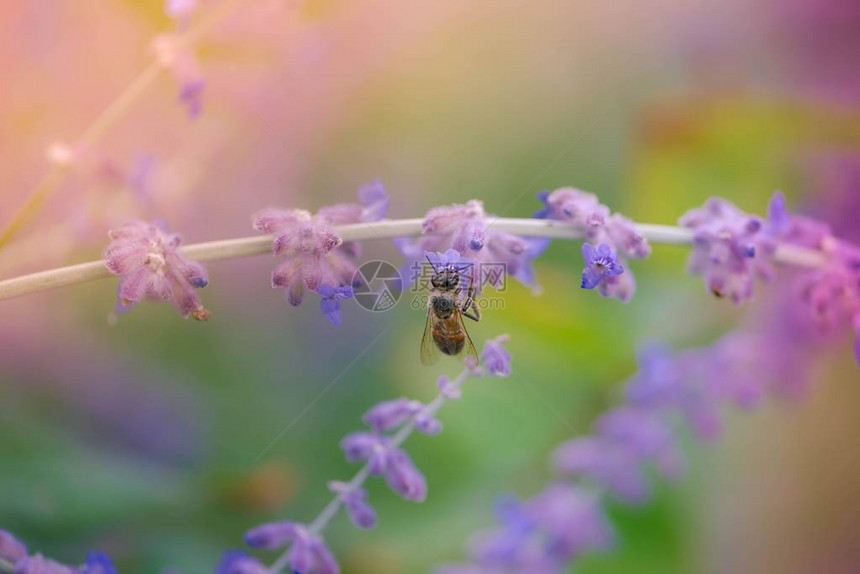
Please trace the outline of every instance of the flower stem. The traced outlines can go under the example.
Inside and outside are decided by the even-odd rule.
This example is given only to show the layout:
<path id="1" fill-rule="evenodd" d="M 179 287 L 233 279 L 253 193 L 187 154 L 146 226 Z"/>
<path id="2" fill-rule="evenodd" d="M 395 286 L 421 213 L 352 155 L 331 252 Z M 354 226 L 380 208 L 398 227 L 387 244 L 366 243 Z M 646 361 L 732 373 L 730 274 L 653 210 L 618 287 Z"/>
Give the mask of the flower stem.
<path id="1" fill-rule="evenodd" d="M 85 282 L 112 277 L 103 260 L 99 260 L 30 274 L 0 281 L 0 300 Z M 271 253 L 273 239 L 269 236 L 254 236 L 192 244 L 182 247 L 182 252 L 191 258 L 201 261 L 211 261 L 244 257 Z M 333 231 L 345 241 L 391 238 L 420 235 L 422 219 L 416 219 L 386 220 L 369 224 L 361 223 L 334 227 Z M 540 237 L 560 239 L 582 239 L 583 234 L 581 230 L 562 222 L 550 220 L 517 218 L 499 218 L 492 224 L 494 230 L 525 237 Z M 653 244 L 687 245 L 692 243 L 692 231 L 681 227 L 652 224 L 637 224 L 636 229 Z M 804 267 L 815 267 L 824 265 L 829 257 L 820 251 L 789 245 L 779 245 L 774 257 L 779 262 Z"/>
<path id="2" fill-rule="evenodd" d="M 418 414 L 433 417 L 447 400 L 441 392 L 417 414 L 404 423 L 388 442 L 389 448 L 398 448 L 408 439 L 414 430 Z M 322 511 L 310 524 L 308 528 L 311 535 L 320 535 L 325 529 L 333 518 L 337 515 L 343 504 L 344 493 L 340 493 L 331 500 Z M 346 492 L 350 492 L 362 486 L 371 475 L 371 463 L 369 460 L 348 483 Z M 268 570 L 270 574 L 281 574 L 282 570 L 288 565 L 290 558 L 290 549 L 289 545 Z M 452 388 L 460 388 L 473 372 L 467 367 L 454 379 L 449 382 Z"/>

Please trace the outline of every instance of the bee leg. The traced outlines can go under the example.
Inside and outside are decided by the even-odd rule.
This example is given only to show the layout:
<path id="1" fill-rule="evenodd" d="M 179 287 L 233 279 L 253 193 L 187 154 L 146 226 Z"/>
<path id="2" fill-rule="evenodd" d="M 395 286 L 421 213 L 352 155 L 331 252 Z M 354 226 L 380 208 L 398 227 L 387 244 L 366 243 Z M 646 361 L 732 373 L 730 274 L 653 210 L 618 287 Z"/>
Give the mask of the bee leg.
<path id="1" fill-rule="evenodd" d="M 464 316 L 476 322 L 480 322 L 481 316 L 480 311 L 475 301 L 472 297 L 467 297 L 462 306 L 461 311 Z"/>

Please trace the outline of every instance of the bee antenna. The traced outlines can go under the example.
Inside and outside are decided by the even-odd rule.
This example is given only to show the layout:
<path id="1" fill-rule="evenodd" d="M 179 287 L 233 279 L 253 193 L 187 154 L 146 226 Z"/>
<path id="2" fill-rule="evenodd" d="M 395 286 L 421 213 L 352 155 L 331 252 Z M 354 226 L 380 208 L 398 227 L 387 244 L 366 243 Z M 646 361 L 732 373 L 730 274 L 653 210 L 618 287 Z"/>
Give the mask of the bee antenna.
<path id="1" fill-rule="evenodd" d="M 432 261 L 429 257 L 429 255 L 425 254 L 425 257 L 433 270 L 435 271 L 433 272 L 439 273 L 439 271 L 436 267 Z"/>

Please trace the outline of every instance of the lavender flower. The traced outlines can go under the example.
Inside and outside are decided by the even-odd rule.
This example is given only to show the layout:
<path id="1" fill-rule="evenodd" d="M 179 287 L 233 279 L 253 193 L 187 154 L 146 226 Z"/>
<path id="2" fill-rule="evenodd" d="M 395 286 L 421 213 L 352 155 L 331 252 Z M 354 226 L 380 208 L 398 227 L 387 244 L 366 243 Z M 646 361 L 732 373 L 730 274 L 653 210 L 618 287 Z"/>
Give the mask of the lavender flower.
<path id="1" fill-rule="evenodd" d="M 772 237 L 763 232 L 765 225 L 763 219 L 746 214 L 729 201 L 719 198 L 710 198 L 702 207 L 688 211 L 679 221 L 680 225 L 694 230 L 694 243 L 688 266 L 691 273 L 703 275 L 709 291 L 718 297 L 726 297 L 738 304 L 752 297 L 755 278 L 768 280 L 775 274 L 768 260 L 775 248 Z M 777 203 L 774 207 L 774 227 L 779 228 L 785 225 Z"/>
<path id="2" fill-rule="evenodd" d="M 178 250 L 181 240 L 179 235 L 167 232 L 165 228 L 156 223 L 149 224 L 141 221 L 132 221 L 109 233 L 111 241 L 105 253 L 106 265 L 111 272 L 120 276 L 118 295 L 118 308 L 122 311 L 126 310 L 145 299 L 160 301 L 171 301 L 183 317 L 193 316 L 196 320 L 206 320 L 210 312 L 204 308 L 195 290 L 208 284 L 208 274 L 201 264 L 186 257 Z"/>
<path id="3" fill-rule="evenodd" d="M 331 481 L 329 484 L 329 489 L 339 496 L 351 520 L 358 528 L 367 529 L 371 529 L 376 526 L 378 519 L 375 509 L 368 503 L 368 494 L 365 488 L 357 487 L 353 487 L 349 484 L 338 481 Z"/>
<path id="4" fill-rule="evenodd" d="M 776 239 L 787 244 L 816 249 L 829 254 L 828 263 L 823 268 L 800 273 L 795 282 L 800 305 L 793 307 L 794 315 L 800 315 L 798 323 L 802 327 L 822 336 L 837 333 L 851 327 L 857 335 L 854 348 L 856 358 L 860 364 L 860 249 L 850 244 L 837 240 L 827 225 L 810 218 L 789 214 L 784 195 L 776 193 L 769 204 L 767 232 Z"/>
<path id="5" fill-rule="evenodd" d="M 258 560 L 242 550 L 233 550 L 225 552 L 215 570 L 215 574 L 269 574 L 268 568 Z"/>
<path id="6" fill-rule="evenodd" d="M 157 62 L 164 68 L 170 71 L 180 86 L 178 102 L 185 106 L 189 117 L 193 119 L 199 116 L 202 111 L 204 90 L 206 83 L 198 60 L 193 48 L 180 33 L 168 33 L 156 36 L 151 43 L 151 48 L 155 55 Z M 177 14 L 176 20 L 179 28 L 186 26 L 188 21 L 188 14 Z"/>
<path id="7" fill-rule="evenodd" d="M 14 565 L 20 560 L 27 556 L 27 549 L 25 544 L 17 539 L 8 531 L 0 529 L 0 559 L 4 560 Z"/>
<path id="8" fill-rule="evenodd" d="M 274 550 L 291 543 L 291 547 L 289 551 L 289 562 L 293 570 L 301 574 L 337 574 L 341 571 L 334 557 L 322 538 L 312 533 L 306 525 L 290 522 L 281 522 L 264 525 L 253 529 L 246 533 L 245 540 L 252 547 L 265 550 Z"/>
<path id="9" fill-rule="evenodd" d="M 427 494 L 427 487 L 426 480 L 405 451 L 399 448 L 390 446 L 388 438 L 371 433 L 360 431 L 346 436 L 341 444 L 350 462 L 356 462 L 367 461 L 372 474 L 384 476 L 390 488 L 407 500 L 418 502 L 423 502 Z"/>
<path id="10" fill-rule="evenodd" d="M 364 422 L 375 431 L 380 432 L 389 431 L 399 427 L 408 420 L 418 414 L 423 409 L 423 404 L 418 401 L 412 400 L 405 398 L 402 398 L 380 403 L 369 410 L 363 417 Z"/>
<path id="11" fill-rule="evenodd" d="M 430 435 L 441 432 L 442 424 L 435 415 L 446 401 L 460 399 L 462 385 L 468 377 L 480 375 L 478 367 L 467 362 L 466 367 L 455 380 L 443 377 L 438 380 L 439 393 L 433 401 L 427 404 L 405 398 L 381 402 L 367 411 L 362 418 L 372 430 L 351 433 L 342 440 L 341 445 L 349 462 L 365 462 L 365 466 L 349 482 L 331 481 L 328 485 L 335 497 L 309 526 L 287 521 L 264 524 L 248 531 L 244 539 L 249 546 L 263 550 L 273 550 L 289 546 L 266 572 L 278 574 L 288 563 L 297 574 L 325 574 L 339 572 L 339 566 L 319 535 L 342 507 L 357 527 L 366 529 L 375 527 L 378 521 L 377 513 L 370 504 L 363 483 L 371 476 L 383 476 L 391 489 L 407 500 L 422 502 L 427 496 L 426 480 L 402 445 L 415 429 Z M 503 335 L 487 342 L 483 356 L 486 362 L 484 368 L 494 376 L 508 376 L 510 372 L 510 356 L 503 346 L 510 337 Z M 243 553 L 229 552 L 223 558 L 215 574 L 257 574 L 260 564 Z"/>
<path id="12" fill-rule="evenodd" d="M 18 561 L 15 565 L 14 574 L 80 574 L 77 569 L 46 558 L 40 554 L 26 557 Z"/>
<path id="13" fill-rule="evenodd" d="M 582 245 L 582 254 L 586 264 L 582 274 L 581 288 L 586 289 L 593 289 L 598 286 L 604 287 L 610 285 L 620 275 L 624 272 L 624 268 L 618 263 L 617 257 L 610 246 L 605 243 L 601 244 L 596 248 L 587 242 Z"/>
<path id="14" fill-rule="evenodd" d="M 476 290 L 480 292 L 484 285 L 489 284 L 499 289 L 505 278 L 501 273 L 481 272 L 488 264 L 504 265 L 506 274 L 516 278 L 528 286 L 536 288 L 532 262 L 541 250 L 536 242 L 510 234 L 493 230 L 492 223 L 497 217 L 485 213 L 482 201 L 472 200 L 464 204 L 437 207 L 428 211 L 423 222 L 421 237 L 415 239 L 401 238 L 394 242 L 410 263 L 411 269 L 418 269 L 422 265 L 425 252 L 445 252 L 453 249 L 465 259 L 474 262 L 476 275 Z"/>
<path id="15" fill-rule="evenodd" d="M 333 226 L 377 221 L 384 216 L 390 199 L 379 181 L 360 188 L 359 194 L 362 204 L 338 204 L 320 209 L 316 216 L 305 210 L 284 210 L 272 208 L 264 209 L 253 216 L 254 229 L 274 235 L 273 254 L 286 256 L 287 260 L 276 267 L 272 275 L 272 288 L 284 289 L 290 304 L 297 307 L 303 301 L 305 288 L 322 295 L 321 309 L 326 317 L 337 326 L 341 322 L 340 301 L 351 297 L 354 278 L 357 268 L 352 260 L 359 252 L 358 245 L 353 242 L 344 243 L 332 230 Z"/>
<path id="16" fill-rule="evenodd" d="M 117 574 L 117 570 L 108 555 L 102 552 L 90 552 L 84 565 L 81 569 L 80 574 Z"/>
<path id="17" fill-rule="evenodd" d="M 509 335 L 505 334 L 492 339 L 488 339 L 485 344 L 481 359 L 485 369 L 491 376 L 500 377 L 508 377 L 511 373 L 511 355 L 504 346 L 510 339 Z"/>
<path id="18" fill-rule="evenodd" d="M 525 572 L 539 574 L 560 574 L 567 571 L 566 564 L 585 552 L 605 550 L 614 542 L 614 534 L 599 503 L 599 497 L 578 486 L 555 482 L 530 501 L 522 502 L 512 498 L 504 498 L 497 506 L 496 514 L 501 524 L 498 528 L 479 534 L 470 542 L 470 553 L 473 564 L 447 566 L 437 570 L 435 574 L 519 574 Z"/>
<path id="19" fill-rule="evenodd" d="M 587 264 L 582 277 L 582 287 L 589 290 L 598 287 L 601 295 L 627 302 L 634 296 L 636 287 L 635 278 L 624 262 L 624 258 L 647 258 L 652 250 L 647 241 L 636 229 L 632 221 L 617 213 L 612 214 L 608 207 L 600 203 L 595 195 L 573 188 L 562 188 L 551 193 L 543 191 L 537 197 L 546 204 L 544 208 L 535 214 L 536 218 L 563 221 L 581 230 L 587 242 L 583 247 L 583 256 Z"/>

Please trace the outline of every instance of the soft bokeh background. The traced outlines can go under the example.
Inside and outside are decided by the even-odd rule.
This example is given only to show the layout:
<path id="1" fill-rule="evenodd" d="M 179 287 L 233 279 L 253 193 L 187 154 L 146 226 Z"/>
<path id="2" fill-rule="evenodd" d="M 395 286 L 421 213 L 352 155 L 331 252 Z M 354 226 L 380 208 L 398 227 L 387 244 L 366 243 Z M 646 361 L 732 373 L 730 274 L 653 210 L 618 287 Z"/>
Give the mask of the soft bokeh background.
<path id="1" fill-rule="evenodd" d="M 417 217 L 434 205 L 478 198 L 500 216 L 528 216 L 538 208 L 534 192 L 569 185 L 597 192 L 607 204 L 639 221 L 669 223 L 713 193 L 726 196 L 747 210 L 761 212 L 773 190 L 784 189 L 793 205 L 832 215 L 845 232 L 857 234 L 860 140 L 860 8 L 850 0 L 601 2 L 264 0 L 242 3 L 200 42 L 199 56 L 207 82 L 203 114 L 192 121 L 176 101 L 177 83 L 164 75 L 78 164 L 35 221 L 0 256 L 2 277 L 95 258 L 105 246 L 106 229 L 130 217 L 164 218 L 190 242 L 250 235 L 250 213 L 267 205 L 307 208 L 351 199 L 360 184 L 381 177 L 392 195 L 391 217 Z M 375 315 L 349 305 L 340 329 L 325 323 L 313 299 L 296 310 L 269 286 L 270 256 L 212 264 L 203 302 L 215 313 L 207 324 L 183 321 L 166 305 L 143 305 L 109 325 L 115 286 L 110 280 L 0 303 L 0 523 L 46 554 L 76 563 L 94 546 L 112 553 L 123 572 L 209 572 L 223 549 L 240 546 L 245 528 L 275 518 L 311 519 L 328 499 L 325 481 L 352 476 L 337 444 L 371 404 L 396 396 L 432 397 L 435 377 L 459 369 L 453 360 L 425 369 L 416 359 L 424 318 L 406 305 Z M 516 284 L 505 293 L 505 309 L 489 313 L 471 332 L 477 343 L 504 331 L 511 334 L 515 374 L 508 380 L 473 380 L 462 401 L 445 409 L 443 435 L 411 439 L 409 449 L 430 483 L 430 497 L 421 505 L 404 502 L 375 482 L 369 488 L 382 520 L 376 532 L 361 532 L 339 519 L 328 536 L 347 573 L 417 573 L 461 557 L 467 534 L 490 524 L 492 502 L 501 493 L 534 494 L 549 477 L 545 459 L 555 444 L 581 431 L 616 398 L 620 383 L 635 370 L 635 346 L 654 338 L 685 346 L 705 344 L 738 324 L 744 312 L 707 296 L 699 281 L 684 275 L 684 248 L 659 246 L 650 260 L 634 263 L 640 292 L 629 306 L 578 290 L 579 246 L 561 242 L 538 262 L 541 297 Z M 732 417 L 725 440 L 709 447 L 692 444 L 689 478 L 679 487 L 659 489 L 656 502 L 642 509 L 611 509 L 622 539 L 617 553 L 587 558 L 575 571 L 585 573 L 857 572 L 860 568 L 860 454 L 852 445 L 860 431 L 858 375 L 845 342 L 821 360 L 807 397 Z M 5 223 L 48 169 L 45 151 L 54 142 L 71 142 L 151 60 L 150 40 L 172 26 L 160 1 L 35 0 L 0 4 L 0 219 Z M 365 255 L 401 262 L 392 245 L 368 241 Z"/>

